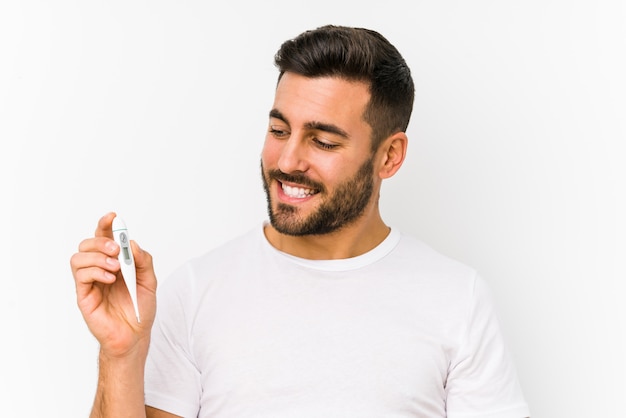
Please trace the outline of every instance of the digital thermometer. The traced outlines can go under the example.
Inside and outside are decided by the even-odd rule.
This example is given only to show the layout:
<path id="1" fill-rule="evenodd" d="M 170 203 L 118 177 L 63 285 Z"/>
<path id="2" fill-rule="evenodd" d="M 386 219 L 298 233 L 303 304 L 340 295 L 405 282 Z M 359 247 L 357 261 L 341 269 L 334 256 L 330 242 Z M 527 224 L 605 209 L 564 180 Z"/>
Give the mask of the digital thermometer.
<path id="1" fill-rule="evenodd" d="M 138 310 L 137 297 L 136 274 L 134 259 L 130 245 L 130 240 L 125 222 L 120 217 L 114 217 L 112 225 L 112 230 L 114 239 L 120 247 L 120 251 L 118 258 L 121 266 L 121 270 L 123 278 L 129 291 L 136 315 L 137 321 L 140 322 L 139 309 Z"/>

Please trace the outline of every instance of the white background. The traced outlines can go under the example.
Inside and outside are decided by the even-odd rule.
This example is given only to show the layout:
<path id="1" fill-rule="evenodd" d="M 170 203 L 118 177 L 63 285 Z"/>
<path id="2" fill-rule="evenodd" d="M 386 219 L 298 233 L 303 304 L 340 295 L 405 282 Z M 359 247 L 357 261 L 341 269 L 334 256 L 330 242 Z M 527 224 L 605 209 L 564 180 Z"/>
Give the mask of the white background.
<path id="1" fill-rule="evenodd" d="M 437 249 L 477 268 L 493 288 L 503 325 L 533 417 L 626 417 L 625 261 L 626 7 L 621 1 L 265 1 L 4 1 L 0 5 L 0 219 L 2 223 L 0 313 L 0 415 L 18 417 L 87 417 L 96 384 L 97 347 L 77 309 L 68 260 L 80 241 L 92 233 L 99 217 L 112 209 L 124 217 L 133 237 L 154 255 L 158 276 L 163 280 L 177 265 L 260 223 L 266 216 L 258 163 L 276 77 L 272 59 L 281 42 L 305 30 L 328 23 L 370 27 L 380 31 L 401 50 L 413 71 L 417 93 L 407 161 L 399 174 L 383 186 L 382 211 L 387 222 L 423 239 Z"/>

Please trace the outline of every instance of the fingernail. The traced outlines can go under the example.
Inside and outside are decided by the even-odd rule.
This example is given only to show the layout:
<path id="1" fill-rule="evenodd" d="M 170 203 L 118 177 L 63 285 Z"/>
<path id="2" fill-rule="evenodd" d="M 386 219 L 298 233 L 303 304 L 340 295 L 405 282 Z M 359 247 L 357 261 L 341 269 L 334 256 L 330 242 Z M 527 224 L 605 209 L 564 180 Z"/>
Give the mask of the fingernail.
<path id="1" fill-rule="evenodd" d="M 117 248 L 117 244 L 113 241 L 110 241 L 105 244 L 105 249 L 108 253 L 112 253 Z"/>
<path id="2" fill-rule="evenodd" d="M 117 261 L 116 259 L 109 257 L 106 258 L 106 263 L 111 266 L 113 267 L 117 267 L 118 263 L 118 259 Z"/>

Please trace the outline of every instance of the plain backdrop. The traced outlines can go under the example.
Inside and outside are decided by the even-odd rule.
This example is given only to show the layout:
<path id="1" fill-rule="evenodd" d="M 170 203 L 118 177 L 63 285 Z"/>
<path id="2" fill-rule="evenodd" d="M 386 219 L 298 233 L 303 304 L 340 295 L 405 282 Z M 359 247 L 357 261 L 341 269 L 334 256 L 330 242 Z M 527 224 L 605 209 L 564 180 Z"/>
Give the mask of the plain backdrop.
<path id="1" fill-rule="evenodd" d="M 97 346 L 78 310 L 68 261 L 82 239 L 91 235 L 100 216 L 113 209 L 125 219 L 132 237 L 153 254 L 159 279 L 163 281 L 176 266 L 263 222 L 266 214 L 259 173 L 259 158 L 277 74 L 272 59 L 281 42 L 311 28 L 330 23 L 377 29 L 399 48 L 412 68 L 417 90 L 407 160 L 398 174 L 383 185 L 381 204 L 385 222 L 422 239 L 436 249 L 478 269 L 493 289 L 501 320 L 533 417 L 626 417 L 626 337 L 625 268 L 626 7 L 622 1 L 315 1 L 61 1 L 5 0 L 0 3 L 0 219 L 2 223 L 0 313 L 0 415 L 16 417 L 87 417 L 92 402 L 97 376 Z"/>

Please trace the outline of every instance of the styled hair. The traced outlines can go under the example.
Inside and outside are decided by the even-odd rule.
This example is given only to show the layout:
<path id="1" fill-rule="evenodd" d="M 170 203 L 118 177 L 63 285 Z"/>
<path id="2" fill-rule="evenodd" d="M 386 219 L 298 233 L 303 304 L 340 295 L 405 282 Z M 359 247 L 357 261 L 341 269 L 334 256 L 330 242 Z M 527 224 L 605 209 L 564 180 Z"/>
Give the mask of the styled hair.
<path id="1" fill-rule="evenodd" d="M 285 72 L 289 72 L 312 78 L 329 76 L 342 78 L 347 80 L 364 82 L 369 86 L 370 100 L 362 117 L 372 127 L 372 150 L 375 151 L 383 140 L 394 133 L 406 131 L 412 111 L 414 98 L 414 85 L 409 68 L 398 50 L 385 38 L 377 32 L 369 29 L 329 25 L 306 31 L 292 39 L 285 41 L 275 55 L 274 62 L 280 72 L 279 81 Z"/>

